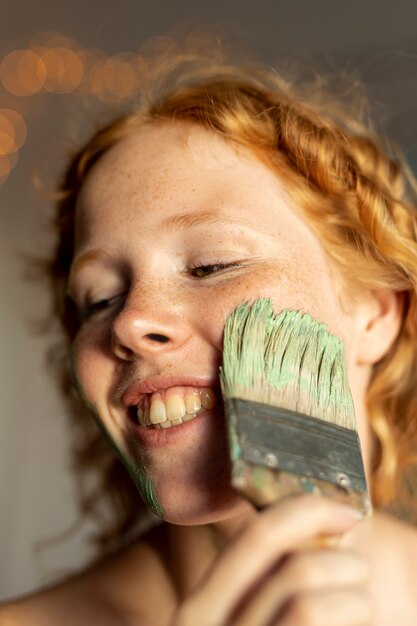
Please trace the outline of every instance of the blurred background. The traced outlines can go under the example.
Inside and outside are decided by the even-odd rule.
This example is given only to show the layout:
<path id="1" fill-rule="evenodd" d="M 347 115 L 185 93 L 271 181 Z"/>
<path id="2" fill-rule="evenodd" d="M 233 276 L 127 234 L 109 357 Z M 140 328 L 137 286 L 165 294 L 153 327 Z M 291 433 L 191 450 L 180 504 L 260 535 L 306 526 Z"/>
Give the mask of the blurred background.
<path id="1" fill-rule="evenodd" d="M 45 365 L 47 338 L 34 332 L 38 323 L 46 313 L 48 301 L 41 285 L 27 278 L 28 257 L 47 253 L 53 239 L 49 224 L 52 202 L 46 190 L 52 190 L 69 154 L 101 122 L 128 104 L 137 93 L 150 61 L 159 53 L 204 40 L 209 50 L 219 36 L 260 60 L 279 67 L 294 62 L 308 63 L 327 71 L 348 73 L 365 82 L 380 129 L 400 146 L 414 169 L 417 163 L 417 7 L 415 0 L 229 0 L 88 0 L 36 0 L 0 0 L 0 395 L 2 406 L 0 427 L 0 600 L 30 591 L 80 567 L 89 557 L 88 535 L 91 529 L 86 523 L 69 537 L 46 546 L 42 542 L 65 532 L 77 519 L 74 485 L 70 475 L 67 445 L 69 430 L 61 401 Z"/>

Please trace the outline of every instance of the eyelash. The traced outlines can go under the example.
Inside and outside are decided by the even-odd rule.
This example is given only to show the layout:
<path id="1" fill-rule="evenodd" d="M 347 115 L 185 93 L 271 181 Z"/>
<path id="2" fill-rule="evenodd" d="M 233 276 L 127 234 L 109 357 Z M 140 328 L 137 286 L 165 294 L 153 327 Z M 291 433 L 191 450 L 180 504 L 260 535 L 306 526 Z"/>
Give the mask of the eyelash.
<path id="1" fill-rule="evenodd" d="M 79 316 L 81 321 L 87 320 L 95 314 L 105 310 L 115 302 L 119 298 L 123 296 L 123 294 L 119 294 L 109 298 L 100 300 L 86 304 L 79 312 Z"/>
<path id="2" fill-rule="evenodd" d="M 234 261 L 232 262 L 218 262 L 210 264 L 206 264 L 202 263 L 194 264 L 186 269 L 196 278 L 204 278 L 209 275 L 213 273 L 221 272 L 223 270 L 232 268 L 240 266 L 240 261 Z M 203 269 L 207 269 L 209 268 L 214 270 L 203 276 L 196 275 L 197 271 Z M 216 267 L 218 269 L 212 269 Z"/>

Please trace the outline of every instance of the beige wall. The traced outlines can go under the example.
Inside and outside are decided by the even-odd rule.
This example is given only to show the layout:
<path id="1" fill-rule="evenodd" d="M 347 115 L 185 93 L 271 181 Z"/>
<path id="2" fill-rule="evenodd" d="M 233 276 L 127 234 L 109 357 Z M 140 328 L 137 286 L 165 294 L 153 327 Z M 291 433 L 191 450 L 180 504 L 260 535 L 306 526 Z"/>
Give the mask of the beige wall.
<path id="1" fill-rule="evenodd" d="M 21 267 L 17 261 L 15 248 L 7 246 L 2 242 L 0 253 L 0 292 L 3 296 L 0 311 L 0 340 L 1 350 L 0 373 L 0 396 L 2 400 L 0 427 L 0 489 L 1 497 L 0 512 L 0 598 L 30 590 L 60 573 L 63 568 L 71 568 L 82 562 L 85 554 L 81 535 L 74 541 L 54 546 L 36 555 L 34 549 L 35 543 L 65 529 L 76 516 L 73 486 L 67 471 L 67 435 L 62 406 L 44 366 L 44 341 L 29 335 L 29 318 L 41 310 L 40 289 L 24 287 L 19 279 Z"/>
<path id="2" fill-rule="evenodd" d="M 7 244 L 2 240 L 0 246 L 0 342 L 1 348 L 0 371 L 0 395 L 2 402 L 0 427 L 0 599 L 11 595 L 24 593 L 81 564 L 87 555 L 87 550 L 83 543 L 83 533 L 72 539 L 36 553 L 34 544 L 66 529 L 76 517 L 72 482 L 67 470 L 67 432 L 62 405 L 44 365 L 45 340 L 31 334 L 31 321 L 40 317 L 45 302 L 39 287 L 22 283 L 22 264 L 17 258 L 17 244 L 9 240 Z"/>

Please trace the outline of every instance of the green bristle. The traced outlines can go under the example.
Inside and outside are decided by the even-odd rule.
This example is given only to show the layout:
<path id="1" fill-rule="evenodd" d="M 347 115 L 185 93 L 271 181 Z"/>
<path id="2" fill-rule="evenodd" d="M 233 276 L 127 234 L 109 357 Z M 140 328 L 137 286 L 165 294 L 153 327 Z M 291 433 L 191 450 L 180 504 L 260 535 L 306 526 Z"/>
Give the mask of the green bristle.
<path id="1" fill-rule="evenodd" d="M 329 332 L 327 325 L 314 320 L 309 314 L 299 311 L 285 310 L 275 316 L 271 299 L 260 298 L 251 305 L 245 303 L 237 307 L 227 319 L 225 328 L 223 360 L 220 376 L 223 394 L 226 398 L 237 397 L 296 411 L 351 429 L 356 429 L 356 421 L 353 403 L 347 379 L 343 342 Z"/>
<path id="2" fill-rule="evenodd" d="M 285 310 L 275 316 L 271 299 L 257 299 L 252 305 L 245 303 L 237 307 L 228 318 L 225 325 L 223 363 L 220 373 L 228 429 L 230 453 L 232 464 L 231 485 L 255 506 L 262 508 L 283 497 L 299 493 L 319 493 L 353 506 L 365 516 L 370 514 L 372 509 L 364 470 L 353 402 L 347 378 L 344 343 L 331 333 L 326 325 L 315 320 L 308 314 L 301 311 Z"/>
<path id="3" fill-rule="evenodd" d="M 271 324 L 274 315 L 272 310 L 265 307 L 262 300 L 257 300 L 251 307 L 246 303 L 237 307 L 233 313 L 227 319 L 224 338 L 223 363 L 221 381 L 224 386 L 225 395 L 229 396 L 232 390 L 236 392 L 241 389 L 243 393 L 263 378 L 265 365 L 264 349 L 265 339 L 273 329 Z M 251 365 L 247 367 L 249 361 Z"/>

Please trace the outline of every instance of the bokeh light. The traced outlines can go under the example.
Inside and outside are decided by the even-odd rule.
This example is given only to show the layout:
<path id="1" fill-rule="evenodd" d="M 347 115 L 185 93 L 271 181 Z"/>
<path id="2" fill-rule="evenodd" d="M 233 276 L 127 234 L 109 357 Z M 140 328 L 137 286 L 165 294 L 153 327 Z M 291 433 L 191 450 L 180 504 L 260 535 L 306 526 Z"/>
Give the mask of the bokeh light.
<path id="1" fill-rule="evenodd" d="M 35 34 L 29 40 L 26 48 L 10 50 L 0 61 L 0 89 L 4 87 L 0 112 L 0 186 L 6 181 L 17 162 L 19 151 L 26 141 L 28 133 L 26 119 L 40 115 L 45 107 L 44 94 L 69 94 L 79 97 L 90 97 L 96 99 L 103 105 L 111 107 L 123 106 L 137 95 L 150 70 L 182 51 L 175 34 L 150 37 L 143 43 L 138 52 L 126 51 L 111 55 L 98 48 L 84 48 L 74 39 L 55 31 L 43 31 Z M 208 33 L 205 27 L 191 30 L 186 41 L 185 51 L 193 50 L 198 47 L 208 49 L 215 47 L 219 35 L 224 35 L 214 28 Z"/>
<path id="2" fill-rule="evenodd" d="M 14 129 L 10 121 L 6 118 L 0 115 L 0 149 L 1 153 L 5 154 L 9 154 L 15 152 L 17 148 L 15 140 L 15 136 Z"/>
<path id="3" fill-rule="evenodd" d="M 84 72 L 84 65 L 79 55 L 72 50 L 62 47 L 56 47 L 45 50 L 40 57 L 46 68 L 46 78 L 44 84 L 44 89 L 50 92 L 61 93 L 68 93 L 76 89 L 80 84 L 82 80 Z"/>
<path id="4" fill-rule="evenodd" d="M 102 60 L 107 56 L 103 50 L 96 48 L 87 48 L 79 50 L 78 54 L 84 69 L 82 79 L 77 89 L 74 93 L 77 95 L 92 94 L 94 90 L 93 85 L 94 73 L 94 69 L 98 64 Z"/>
<path id="5" fill-rule="evenodd" d="M 15 149 L 10 152 L 13 152 L 21 148 L 27 139 L 27 126 L 25 121 L 21 115 L 16 111 L 11 109 L 1 108 L 0 111 L 0 132 L 9 136 L 12 141 Z M 7 155 L 7 152 L 0 140 L 0 151 L 2 148 Z"/>
<path id="6" fill-rule="evenodd" d="M 149 70 L 149 65 L 146 61 L 144 57 L 138 54 L 138 55 L 133 54 L 132 57 L 131 61 L 132 65 L 136 70 L 142 82 L 147 75 Z"/>
<path id="7" fill-rule="evenodd" d="M 146 40 L 140 48 L 139 52 L 141 57 L 143 57 L 146 61 L 151 62 L 156 60 L 160 60 L 164 57 L 176 54 L 176 53 L 180 52 L 180 47 L 178 42 L 173 38 L 169 36 L 155 36 Z"/>
<path id="8" fill-rule="evenodd" d="M 29 96 L 39 92 L 43 87 L 46 77 L 46 69 L 44 64 L 40 57 L 32 51 L 28 50 L 16 50 L 7 54 L 4 58 L 0 66 L 0 78 L 6 90 L 16 96 Z"/>
<path id="9" fill-rule="evenodd" d="M 17 151 L 12 154 L 6 154 L 0 149 L 0 186 L 4 184 L 8 178 L 11 172 L 16 165 L 18 159 L 18 155 Z"/>
<path id="10" fill-rule="evenodd" d="M 98 61 L 91 71 L 91 90 L 101 102 L 107 105 L 120 105 L 134 96 L 138 91 L 141 79 L 137 68 L 123 56 L 115 55 Z"/>

